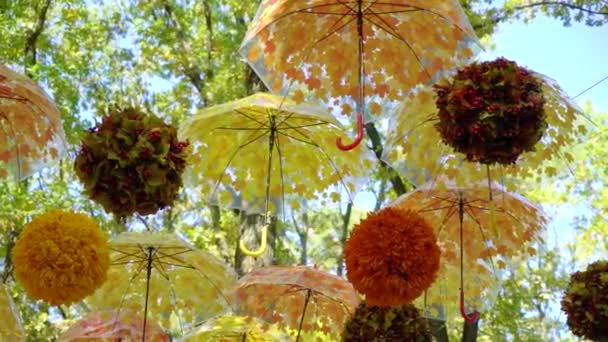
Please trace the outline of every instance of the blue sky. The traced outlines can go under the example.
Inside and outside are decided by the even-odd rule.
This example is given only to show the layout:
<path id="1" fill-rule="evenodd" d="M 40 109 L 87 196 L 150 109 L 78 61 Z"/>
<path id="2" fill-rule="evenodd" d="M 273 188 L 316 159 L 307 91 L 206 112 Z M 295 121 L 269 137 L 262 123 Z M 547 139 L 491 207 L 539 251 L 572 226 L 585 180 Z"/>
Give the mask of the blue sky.
<path id="1" fill-rule="evenodd" d="M 520 22 L 508 23 L 500 26 L 498 32 L 493 38 L 497 49 L 480 54 L 480 59 L 491 59 L 502 56 L 515 61 L 522 65 L 555 79 L 570 96 L 574 97 L 603 78 L 608 76 L 608 64 L 605 59 L 608 54 L 608 25 L 601 27 L 590 27 L 576 23 L 569 27 L 564 27 L 560 21 L 542 16 L 527 24 Z M 545 211 L 553 219 L 549 232 L 549 246 L 554 245 L 556 241 L 553 230 L 559 234 L 559 244 L 572 241 L 575 236 L 572 226 L 573 217 L 577 212 L 588 211 L 584 208 L 572 206 L 562 206 L 558 209 L 545 207 Z M 577 98 L 577 102 L 582 106 L 585 101 L 590 101 L 596 110 L 604 112 L 608 111 L 608 79 Z"/>
<path id="2" fill-rule="evenodd" d="M 557 80 L 570 96 L 575 96 L 604 77 L 608 75 L 608 64 L 606 60 L 608 53 L 608 24 L 601 27 L 590 27 L 580 24 L 574 24 L 569 27 L 564 27 L 561 22 L 541 15 L 528 24 L 521 22 L 508 23 L 500 26 L 497 34 L 493 38 L 497 48 L 493 51 L 487 51 L 481 54 L 480 58 L 487 59 L 503 56 L 531 69 L 544 74 Z M 598 110 L 608 111 L 608 79 L 576 100 L 590 100 Z"/>

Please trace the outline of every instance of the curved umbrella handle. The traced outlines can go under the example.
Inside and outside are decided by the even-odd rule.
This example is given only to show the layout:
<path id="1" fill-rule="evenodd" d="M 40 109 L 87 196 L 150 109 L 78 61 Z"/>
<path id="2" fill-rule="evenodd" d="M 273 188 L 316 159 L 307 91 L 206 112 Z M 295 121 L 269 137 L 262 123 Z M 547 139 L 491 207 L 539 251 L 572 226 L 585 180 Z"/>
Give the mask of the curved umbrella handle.
<path id="1" fill-rule="evenodd" d="M 242 253 L 247 256 L 254 257 L 258 257 L 265 253 L 265 252 L 267 248 L 267 239 L 268 227 L 269 226 L 265 225 L 262 228 L 261 237 L 261 241 L 260 246 L 257 250 L 253 251 L 249 250 L 245 245 L 245 244 L 242 239 L 239 242 L 239 247 Z"/>
<path id="2" fill-rule="evenodd" d="M 356 121 L 357 119 L 357 135 L 355 139 L 351 144 L 345 145 L 343 144 L 342 139 L 341 137 L 337 137 L 336 144 L 339 149 L 343 151 L 348 151 L 353 149 L 358 146 L 361 142 L 363 138 L 364 134 L 363 125 L 363 116 L 361 112 L 359 112 L 358 111 Z"/>
<path id="3" fill-rule="evenodd" d="M 479 314 L 476 310 L 469 314 L 466 313 L 465 309 L 464 290 L 460 289 L 460 311 L 461 315 L 465 320 L 466 322 L 471 323 L 475 323 L 479 318 Z"/>

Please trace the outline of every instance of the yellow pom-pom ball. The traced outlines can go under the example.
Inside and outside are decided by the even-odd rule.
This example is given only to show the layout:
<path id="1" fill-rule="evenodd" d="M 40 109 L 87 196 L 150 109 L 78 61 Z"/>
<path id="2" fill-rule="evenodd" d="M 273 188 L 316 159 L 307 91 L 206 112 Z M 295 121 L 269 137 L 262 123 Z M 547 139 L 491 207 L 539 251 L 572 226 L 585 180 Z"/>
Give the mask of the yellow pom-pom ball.
<path id="1" fill-rule="evenodd" d="M 32 220 L 24 229 L 14 247 L 12 255 L 17 280 L 24 288 L 27 294 L 33 299 L 41 299 L 52 305 L 70 304 L 81 300 L 90 295 L 105 281 L 110 263 L 108 241 L 108 237 L 93 219 L 84 214 L 66 211 L 53 210 Z"/>

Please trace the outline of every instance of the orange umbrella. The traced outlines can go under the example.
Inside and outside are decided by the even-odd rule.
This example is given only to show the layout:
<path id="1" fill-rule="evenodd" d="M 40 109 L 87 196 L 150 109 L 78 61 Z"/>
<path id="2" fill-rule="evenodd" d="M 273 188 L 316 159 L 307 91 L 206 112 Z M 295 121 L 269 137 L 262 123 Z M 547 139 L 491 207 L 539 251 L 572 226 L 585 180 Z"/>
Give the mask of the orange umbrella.
<path id="1" fill-rule="evenodd" d="M 260 318 L 273 323 L 282 323 L 291 328 L 297 329 L 296 341 L 299 341 L 302 331 L 317 331 L 335 336 L 340 334 L 347 319 L 355 310 L 360 301 L 352 285 L 342 278 L 317 269 L 304 266 L 271 266 L 255 269 L 239 280 L 231 292 L 230 298 L 235 301 L 235 311 L 239 314 Z"/>
<path id="2" fill-rule="evenodd" d="M 399 102 L 416 84 L 431 84 L 443 74 L 474 56 L 472 48 L 477 42 L 476 36 L 458 0 L 390 0 L 378 1 L 366 0 L 346 1 L 324 0 L 264 0 L 246 35 L 240 51 L 271 92 L 284 94 L 295 89 L 294 97 L 302 99 L 306 92 L 326 102 L 337 101 L 335 105 L 345 114 L 350 114 L 352 102 L 356 104 L 358 136 L 354 143 L 345 147 L 338 139 L 338 146 L 344 150 L 354 148 L 361 140 L 363 132 L 363 105 L 365 100 L 368 104 L 368 113 L 381 114 L 380 102 L 386 99 Z"/>
<path id="3" fill-rule="evenodd" d="M 92 313 L 72 326 L 63 334 L 59 337 L 59 342 L 79 342 L 92 341 L 117 342 L 126 340 L 131 341 L 140 341 L 144 338 L 142 335 L 144 320 L 134 313 L 127 310 L 121 310 L 120 312 L 108 311 L 103 311 Z M 169 342 L 170 338 L 163 331 L 158 325 L 148 321 L 146 324 L 146 336 L 145 341 L 164 342 Z"/>
<path id="4" fill-rule="evenodd" d="M 515 257 L 537 254 L 531 244 L 544 241 L 544 228 L 547 220 L 538 207 L 518 194 L 507 192 L 501 185 L 494 183 L 489 188 L 487 183 L 459 186 L 444 177 L 428 183 L 398 198 L 389 206 L 418 211 L 434 228 L 442 254 L 442 261 L 437 281 L 427 290 L 420 304 L 427 310 L 427 316 L 443 319 L 446 312 L 455 309 L 450 306 L 454 303 L 462 315 L 469 320 L 476 321 L 477 314 L 467 315 L 464 308 L 487 310 L 492 304 L 493 292 L 499 285 L 499 273 Z M 465 302 L 465 291 L 468 297 Z M 452 290 L 460 287 L 460 291 Z"/>
<path id="5" fill-rule="evenodd" d="M 12 71 L 6 67 L 0 64 L 0 179 L 12 174 L 19 180 L 27 177 L 41 168 L 50 161 L 59 157 L 65 151 L 66 141 L 58 109 L 44 90 L 31 80 Z"/>

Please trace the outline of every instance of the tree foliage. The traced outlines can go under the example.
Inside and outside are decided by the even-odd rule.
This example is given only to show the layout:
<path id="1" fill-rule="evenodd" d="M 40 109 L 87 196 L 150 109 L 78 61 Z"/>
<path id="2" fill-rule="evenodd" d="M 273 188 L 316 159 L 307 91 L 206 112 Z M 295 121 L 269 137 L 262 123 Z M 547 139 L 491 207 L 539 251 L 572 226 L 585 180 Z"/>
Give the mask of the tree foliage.
<path id="1" fill-rule="evenodd" d="M 61 112 L 70 147 L 70 156 L 45 171 L 19 184 L 9 181 L 0 182 L 0 275 L 11 285 L 11 292 L 22 314 L 30 341 L 51 341 L 66 326 L 64 319 L 78 317 L 84 311 L 82 306 L 54 307 L 28 300 L 20 287 L 13 282 L 10 251 L 23 225 L 34 216 L 52 208 L 73 208 L 87 212 L 100 221 L 111 235 L 134 227 L 168 231 L 184 235 L 196 246 L 214 253 L 243 272 L 257 264 L 313 264 L 343 275 L 342 248 L 350 227 L 365 213 L 351 206 L 300 212 L 282 222 L 280 214 L 269 236 L 270 252 L 256 261 L 241 255 L 237 247 L 243 234 L 250 240 L 259 240 L 259 217 L 236 208 L 219 208 L 203 194 L 183 190 L 175 206 L 156 215 L 140 219 L 117 220 L 84 196 L 82 186 L 74 180 L 73 159 L 83 133 L 113 106 L 141 106 L 176 125 L 199 108 L 240 98 L 263 88 L 256 76 L 242 61 L 237 50 L 258 5 L 257 1 L 227 0 L 113 0 L 0 0 L 0 62 L 25 73 L 42 84 L 54 98 Z M 500 340 L 505 336 L 522 336 L 522 341 L 562 339 L 564 328 L 546 303 L 556 301 L 569 263 L 556 251 L 548 251 L 536 260 L 520 263 L 506 279 L 494 312 L 484 317 L 479 339 Z M 605 219 L 608 202 L 606 167 L 603 161 L 608 155 L 608 139 L 604 133 L 588 137 L 591 142 L 580 149 L 573 176 L 563 176 L 567 185 L 563 193 L 530 195 L 554 202 L 576 200 L 589 205 L 590 211 L 579 221 L 581 239 L 575 249 L 579 261 L 608 251 L 608 245 L 595 244 L 608 236 L 608 224 Z M 608 3 L 600 0 L 536 1 L 514 0 L 498 5 L 489 0 L 461 0 L 479 37 L 490 36 L 500 22 L 522 18 L 529 20 L 541 12 L 567 24 L 576 21 L 595 26 L 605 24 L 608 19 Z M 368 187 L 376 196 L 378 208 L 394 195 L 407 189 L 406 182 L 379 162 Z M 370 126 L 368 132 L 375 148 L 381 148 L 383 131 Z M 597 121 L 604 123 L 606 116 L 598 116 Z"/>

